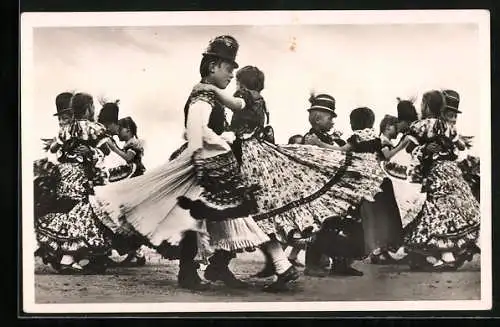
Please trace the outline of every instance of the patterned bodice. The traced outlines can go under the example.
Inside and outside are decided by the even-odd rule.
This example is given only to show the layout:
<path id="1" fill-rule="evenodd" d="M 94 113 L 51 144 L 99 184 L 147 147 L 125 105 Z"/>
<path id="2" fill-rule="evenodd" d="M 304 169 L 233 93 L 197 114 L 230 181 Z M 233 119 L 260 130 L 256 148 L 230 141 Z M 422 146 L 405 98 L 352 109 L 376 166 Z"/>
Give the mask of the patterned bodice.
<path id="1" fill-rule="evenodd" d="M 231 122 L 230 129 L 237 135 L 239 135 L 252 132 L 259 128 L 263 128 L 265 126 L 266 122 L 269 123 L 269 114 L 267 110 L 265 101 L 259 92 L 243 89 L 241 89 L 236 92 L 234 96 L 242 98 L 245 102 L 245 109 L 234 112 Z"/>
<path id="2" fill-rule="evenodd" d="M 354 131 L 352 135 L 348 138 L 347 143 L 351 144 L 351 151 L 359 153 L 371 153 L 380 154 L 382 146 L 381 145 L 381 141 L 379 137 L 372 128 L 366 128 L 368 129 L 358 130 Z"/>
<path id="3" fill-rule="evenodd" d="M 205 101 L 211 105 L 212 109 L 209 120 L 208 127 L 212 129 L 216 134 L 220 135 L 228 129 L 228 124 L 226 118 L 224 106 L 216 99 L 216 94 L 209 92 L 204 91 L 200 92 L 195 92 L 191 93 L 188 99 L 184 108 L 185 126 L 187 125 L 187 120 L 189 108 L 191 105 L 197 101 Z"/>

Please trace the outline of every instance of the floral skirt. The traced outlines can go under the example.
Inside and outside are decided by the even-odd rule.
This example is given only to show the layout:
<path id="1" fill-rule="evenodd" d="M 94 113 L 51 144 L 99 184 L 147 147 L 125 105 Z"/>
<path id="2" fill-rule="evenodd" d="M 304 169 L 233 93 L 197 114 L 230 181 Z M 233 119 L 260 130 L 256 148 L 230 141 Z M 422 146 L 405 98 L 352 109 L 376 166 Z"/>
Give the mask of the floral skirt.
<path id="1" fill-rule="evenodd" d="M 190 154 L 186 151 L 174 160 L 133 179 L 125 180 L 104 186 L 95 188 L 94 205 L 102 222 L 115 233 L 124 237 L 141 235 L 145 237 L 151 245 L 156 248 L 168 246 L 174 247 L 178 245 L 186 231 L 198 231 L 199 247 L 198 260 L 204 260 L 215 250 L 238 251 L 248 248 L 256 247 L 269 240 L 266 234 L 262 232 L 250 216 L 216 221 L 211 221 L 210 216 L 200 220 L 193 219 L 189 211 L 179 205 L 179 198 L 187 199 L 198 205 L 206 206 L 212 209 L 227 209 L 224 204 L 215 201 L 215 192 L 211 192 L 200 185 L 195 176 L 195 168 Z M 178 251 L 172 251 L 173 255 L 169 259 L 177 259 Z"/>
<path id="2" fill-rule="evenodd" d="M 373 154 L 360 154 L 337 151 L 306 145 L 290 145 L 278 146 L 252 138 L 242 142 L 242 161 L 241 172 L 244 179 L 251 184 L 257 184 L 261 187 L 255 194 L 258 211 L 253 217 L 261 228 L 268 234 L 275 234 L 280 241 L 285 241 L 286 235 L 293 230 L 303 231 L 311 227 L 315 230 L 319 229 L 323 221 L 330 217 L 346 217 L 348 211 L 360 204 L 363 199 L 374 201 L 373 197 L 380 191 L 380 187 L 385 175 Z"/>
<path id="3" fill-rule="evenodd" d="M 55 189 L 54 195 L 51 200 L 51 205 L 43 215 L 35 217 L 35 228 L 36 236 L 39 246 L 44 251 L 44 256 L 59 257 L 66 254 L 72 255 L 80 260 L 88 257 L 105 255 L 110 250 L 111 242 L 107 234 L 107 230 L 98 220 L 92 207 L 88 200 L 88 189 L 89 185 L 83 165 L 79 164 L 65 163 L 57 165 L 57 170 L 47 171 L 43 173 L 39 170 L 35 172 L 35 180 L 39 182 L 41 176 L 48 177 L 51 173 L 55 177 L 58 173 L 57 183 L 53 185 Z M 35 198 L 39 201 L 45 199 L 36 194 Z"/>
<path id="4" fill-rule="evenodd" d="M 423 188 L 427 194 L 426 200 L 416 218 L 405 227 L 405 234 L 404 238 L 406 246 L 410 252 L 414 252 L 432 256 L 438 256 L 444 252 L 452 252 L 456 254 L 467 252 L 469 248 L 474 248 L 478 241 L 480 226 L 480 212 L 479 203 L 473 195 L 470 188 L 463 178 L 462 173 L 455 162 L 449 161 L 437 161 L 431 168 Z"/>

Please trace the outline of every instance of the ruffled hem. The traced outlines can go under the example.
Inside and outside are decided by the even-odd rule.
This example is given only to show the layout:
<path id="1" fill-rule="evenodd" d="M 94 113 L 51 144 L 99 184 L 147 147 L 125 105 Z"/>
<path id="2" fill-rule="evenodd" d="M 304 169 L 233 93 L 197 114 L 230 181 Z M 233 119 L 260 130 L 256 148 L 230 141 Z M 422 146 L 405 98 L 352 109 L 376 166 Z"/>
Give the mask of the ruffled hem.
<path id="1" fill-rule="evenodd" d="M 463 231 L 447 237 L 441 237 L 433 236 L 425 243 L 412 243 L 411 240 L 407 241 L 405 246 L 409 251 L 424 254 L 434 255 L 438 253 L 449 252 L 460 252 L 472 246 L 476 248 L 479 235 L 479 223 L 478 225 L 472 226 Z"/>
<path id="2" fill-rule="evenodd" d="M 37 237 L 37 240 L 40 247 L 44 249 L 53 256 L 71 255 L 77 257 L 87 257 L 106 256 L 111 250 L 110 243 L 99 247 L 95 246 L 90 246 L 86 241 L 82 240 L 77 240 L 73 241 L 56 239 L 47 235 L 43 235 L 39 230 Z"/>
<path id="3" fill-rule="evenodd" d="M 269 236 L 265 233 L 251 217 L 247 217 L 243 218 L 239 218 L 222 221 L 207 222 L 206 226 L 207 234 L 211 236 L 209 242 L 211 249 L 216 250 L 237 251 L 256 248 L 270 240 Z"/>
<path id="4" fill-rule="evenodd" d="M 247 239 L 233 240 L 222 240 L 210 245 L 215 249 L 222 250 L 230 252 L 243 252 L 247 251 L 251 252 L 257 248 L 264 243 L 268 241 L 258 240 L 252 241 Z"/>
<path id="5" fill-rule="evenodd" d="M 245 200 L 240 204 L 230 206 L 228 205 L 218 205 L 205 201 L 204 199 L 192 200 L 182 195 L 178 200 L 179 207 L 186 210 L 189 210 L 191 216 L 196 219 L 205 219 L 217 221 L 234 218 L 244 217 L 254 213 L 257 211 L 255 203 L 255 200 Z"/>

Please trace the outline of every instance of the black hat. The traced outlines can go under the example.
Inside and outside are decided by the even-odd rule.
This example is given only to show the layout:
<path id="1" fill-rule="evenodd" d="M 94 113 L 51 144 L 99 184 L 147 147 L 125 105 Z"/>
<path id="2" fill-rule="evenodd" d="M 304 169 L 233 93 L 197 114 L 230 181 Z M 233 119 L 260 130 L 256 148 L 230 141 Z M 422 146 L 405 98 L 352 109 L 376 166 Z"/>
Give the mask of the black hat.
<path id="1" fill-rule="evenodd" d="M 444 109 L 446 109 L 454 111 L 457 113 L 461 113 L 458 108 L 459 107 L 460 99 L 458 92 L 457 92 L 453 90 L 443 90 L 442 92 L 444 99 L 444 106 L 443 104 Z"/>
<path id="2" fill-rule="evenodd" d="M 98 120 L 99 122 L 104 123 L 114 122 L 118 122 L 119 111 L 118 102 L 118 101 L 114 102 L 111 102 L 105 103 L 99 113 Z"/>
<path id="3" fill-rule="evenodd" d="M 58 116 L 64 113 L 69 112 L 72 110 L 71 105 L 71 100 L 73 96 L 73 93 L 69 92 L 64 92 L 59 94 L 56 98 L 56 107 L 57 111 L 54 115 L 54 116 Z"/>
<path id="4" fill-rule="evenodd" d="M 331 96 L 327 94 L 320 94 L 318 95 L 311 95 L 309 101 L 311 104 L 311 108 L 307 109 L 308 111 L 315 110 L 319 110 L 328 112 L 334 115 L 333 116 L 333 117 L 337 117 L 336 113 L 335 112 L 335 103 L 336 103 L 335 99 Z"/>
<path id="5" fill-rule="evenodd" d="M 218 36 L 212 40 L 210 42 L 206 50 L 203 54 L 203 56 L 208 56 L 206 55 L 217 57 L 226 60 L 230 62 L 234 65 L 234 69 L 239 67 L 235 60 L 239 47 L 237 40 L 233 37 L 228 35 L 224 35 L 222 36 Z"/>

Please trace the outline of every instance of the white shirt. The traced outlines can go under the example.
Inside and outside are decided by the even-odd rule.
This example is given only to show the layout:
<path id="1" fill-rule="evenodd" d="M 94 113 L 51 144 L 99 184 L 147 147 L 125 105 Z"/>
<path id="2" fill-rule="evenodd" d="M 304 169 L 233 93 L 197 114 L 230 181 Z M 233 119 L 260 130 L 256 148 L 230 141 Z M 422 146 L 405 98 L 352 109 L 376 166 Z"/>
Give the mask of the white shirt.
<path id="1" fill-rule="evenodd" d="M 202 101 L 197 101 L 190 106 L 189 108 L 186 127 L 186 138 L 188 142 L 188 148 L 193 152 L 199 149 L 202 149 L 201 156 L 205 158 L 211 157 L 225 153 L 231 150 L 230 146 L 227 142 L 233 142 L 235 138 L 234 132 L 225 132 L 221 135 L 217 135 L 208 125 L 212 107 L 209 103 Z"/>

